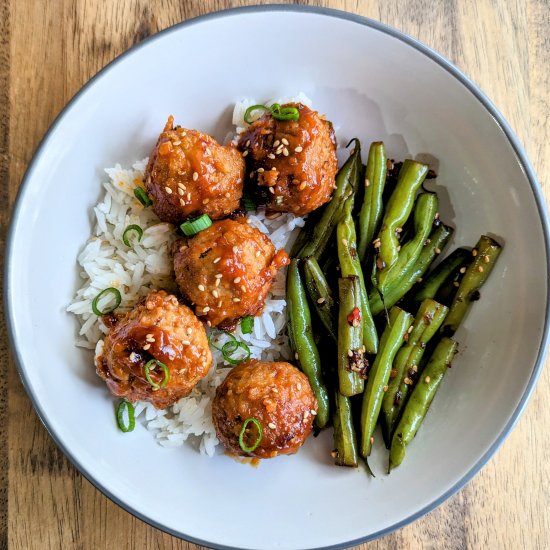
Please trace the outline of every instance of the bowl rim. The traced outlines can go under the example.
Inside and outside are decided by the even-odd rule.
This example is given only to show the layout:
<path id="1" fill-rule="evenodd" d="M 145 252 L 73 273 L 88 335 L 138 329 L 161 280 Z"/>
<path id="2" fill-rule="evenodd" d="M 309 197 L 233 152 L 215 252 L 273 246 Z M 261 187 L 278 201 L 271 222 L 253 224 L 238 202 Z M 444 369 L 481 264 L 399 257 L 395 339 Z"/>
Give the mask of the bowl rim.
<path id="1" fill-rule="evenodd" d="M 40 420 L 53 440 L 76 469 L 96 488 L 117 505 L 144 522 L 162 531 L 195 544 L 222 550 L 240 550 L 236 547 L 209 542 L 178 531 L 149 518 L 117 497 L 99 480 L 94 478 L 63 443 L 62 439 L 51 426 L 31 386 L 19 352 L 14 332 L 14 308 L 11 301 L 12 259 L 14 252 L 14 234 L 24 196 L 24 191 L 33 176 L 37 160 L 42 154 L 52 134 L 83 93 L 107 72 L 111 70 L 128 55 L 169 33 L 177 32 L 186 27 L 218 18 L 238 16 L 243 14 L 269 12 L 293 12 L 315 14 L 350 21 L 384 33 L 405 43 L 434 61 L 469 90 L 491 115 L 508 140 L 531 186 L 543 230 L 547 273 L 550 273 L 550 224 L 545 200 L 534 170 L 520 142 L 504 117 L 488 97 L 460 70 L 443 56 L 421 42 L 399 30 L 381 22 L 356 14 L 331 8 L 303 5 L 266 4 L 239 7 L 212 12 L 182 21 L 156 33 L 118 55 L 84 84 L 63 108 L 51 124 L 34 153 L 25 172 L 16 196 L 7 234 L 4 273 L 5 282 L 3 296 L 7 332 L 10 345 L 22 383 Z M 466 474 L 442 495 L 406 518 L 390 526 L 360 538 L 332 545 L 313 548 L 309 550 L 339 550 L 365 543 L 392 533 L 432 511 L 461 489 L 482 469 L 503 443 L 517 423 L 532 394 L 543 367 L 550 337 L 550 278 L 547 279 L 546 313 L 540 347 L 531 375 L 521 399 L 509 420 L 493 444 L 478 460 Z"/>

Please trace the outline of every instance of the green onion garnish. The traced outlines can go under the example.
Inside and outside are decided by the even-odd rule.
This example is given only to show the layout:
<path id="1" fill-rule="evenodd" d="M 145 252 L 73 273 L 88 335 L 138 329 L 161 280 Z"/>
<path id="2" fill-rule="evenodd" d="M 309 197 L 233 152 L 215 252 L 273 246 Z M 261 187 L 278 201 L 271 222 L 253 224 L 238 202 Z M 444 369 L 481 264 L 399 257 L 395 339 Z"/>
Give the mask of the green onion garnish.
<path id="1" fill-rule="evenodd" d="M 253 330 L 254 320 L 253 316 L 247 316 L 242 319 L 240 323 L 241 328 L 241 332 L 244 334 L 248 334 L 252 333 Z"/>
<path id="2" fill-rule="evenodd" d="M 119 290 L 113 287 L 109 287 L 100 292 L 92 301 L 92 309 L 93 313 L 99 316 L 105 315 L 115 310 L 120 304 L 122 300 L 121 294 Z M 106 294 L 111 294 L 114 296 L 115 302 L 112 306 L 108 306 L 102 310 L 99 309 L 98 304 L 99 300 Z"/>
<path id="3" fill-rule="evenodd" d="M 249 195 L 243 195 L 242 200 L 242 205 L 246 212 L 247 211 L 254 211 L 256 210 L 256 206 L 255 204 Z"/>
<path id="4" fill-rule="evenodd" d="M 141 240 L 143 235 L 143 230 L 140 226 L 135 224 L 131 224 L 126 227 L 123 233 L 122 238 L 123 241 L 126 246 L 130 247 L 132 246 L 129 240 L 128 235 L 128 234 L 132 232 L 136 232 L 137 234 L 137 240 L 138 244 Z"/>
<path id="5" fill-rule="evenodd" d="M 135 427 L 135 410 L 133 404 L 123 399 L 119 404 L 116 410 L 116 418 L 118 426 L 121 431 L 125 433 L 133 431 Z M 125 420 L 125 411 L 127 411 L 127 423 Z"/>
<path id="6" fill-rule="evenodd" d="M 134 190 L 134 194 L 141 204 L 146 208 L 152 205 L 153 204 L 147 193 L 144 189 L 140 187 L 136 187 Z"/>
<path id="7" fill-rule="evenodd" d="M 295 121 L 299 120 L 299 110 L 295 107 L 281 107 L 279 103 L 274 103 L 269 107 L 259 104 L 248 107 L 244 115 L 244 120 L 247 124 L 251 124 L 253 121 L 251 117 L 253 112 L 257 110 L 261 110 L 270 111 L 273 117 L 278 120 L 291 120 Z"/>
<path id="8" fill-rule="evenodd" d="M 251 352 L 249 346 L 244 342 L 235 339 L 225 343 L 220 350 L 225 361 L 233 365 L 236 365 L 250 358 Z M 240 348 L 245 353 L 244 357 L 235 357 L 234 355 Z"/>
<path id="9" fill-rule="evenodd" d="M 251 418 L 247 418 L 244 422 L 239 435 L 239 445 L 242 450 L 247 453 L 251 453 L 257 449 L 261 442 L 263 437 L 263 432 L 262 427 L 259 421 L 252 417 Z M 247 427 L 252 422 L 256 427 L 258 431 L 258 436 L 255 442 L 250 447 L 245 444 L 244 439 L 245 434 Z"/>
<path id="10" fill-rule="evenodd" d="M 150 359 L 144 367 L 144 371 L 146 379 L 153 389 L 156 390 L 166 386 L 169 380 L 169 370 L 165 364 L 155 359 Z M 150 372 L 152 365 L 161 367 L 164 372 L 164 377 L 160 384 L 158 384 L 152 380 Z"/>
<path id="11" fill-rule="evenodd" d="M 179 226 L 185 236 L 192 236 L 209 227 L 212 225 L 212 221 L 208 215 L 204 214 L 199 217 L 193 220 L 186 221 Z"/>

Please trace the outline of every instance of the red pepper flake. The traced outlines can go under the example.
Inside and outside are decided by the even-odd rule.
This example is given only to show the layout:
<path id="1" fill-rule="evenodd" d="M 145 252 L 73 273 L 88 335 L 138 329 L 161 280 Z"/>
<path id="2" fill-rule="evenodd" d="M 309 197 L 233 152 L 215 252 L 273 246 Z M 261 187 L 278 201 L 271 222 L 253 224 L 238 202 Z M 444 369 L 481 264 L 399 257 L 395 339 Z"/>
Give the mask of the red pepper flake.
<path id="1" fill-rule="evenodd" d="M 359 308 L 355 307 L 352 311 L 347 317 L 347 322 L 348 320 L 349 325 L 356 327 L 360 325 L 361 319 L 361 313 Z"/>

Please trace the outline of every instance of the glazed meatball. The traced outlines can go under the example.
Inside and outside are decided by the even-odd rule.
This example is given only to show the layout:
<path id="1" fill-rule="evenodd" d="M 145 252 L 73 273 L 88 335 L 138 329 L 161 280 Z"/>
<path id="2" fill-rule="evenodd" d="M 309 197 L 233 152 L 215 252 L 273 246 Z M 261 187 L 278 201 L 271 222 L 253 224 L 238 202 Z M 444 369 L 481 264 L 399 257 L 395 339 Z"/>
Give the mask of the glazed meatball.
<path id="1" fill-rule="evenodd" d="M 196 314 L 210 326 L 232 329 L 239 318 L 260 313 L 263 308 L 266 295 L 278 270 L 289 263 L 288 255 L 282 250 L 277 251 L 267 236 L 249 225 L 244 216 L 215 222 L 212 226 L 187 239 L 181 239 L 175 242 L 173 248 L 174 266 L 176 281 L 182 294 L 194 307 Z"/>
<path id="2" fill-rule="evenodd" d="M 175 224 L 204 213 L 216 220 L 225 217 L 238 208 L 242 193 L 245 164 L 240 152 L 233 146 L 221 146 L 211 137 L 194 130 L 190 130 L 177 126 L 173 128 L 173 118 L 171 115 L 150 156 L 144 177 L 146 189 L 153 203 L 152 208 L 161 220 Z"/>
<path id="3" fill-rule="evenodd" d="M 312 430 L 312 424 L 317 411 L 317 403 L 306 376 L 294 366 L 285 362 L 267 362 L 251 360 L 236 367 L 230 372 L 225 380 L 217 389 L 212 408 L 213 421 L 218 439 L 231 454 L 261 458 L 271 458 L 278 455 L 296 453 Z M 239 436 L 246 419 L 255 418 L 261 425 L 263 436 L 257 448 L 251 452 L 247 452 L 240 447 Z M 259 436 L 258 429 L 253 422 L 248 422 L 243 438 L 245 448 L 253 447 Z"/>
<path id="4" fill-rule="evenodd" d="M 110 330 L 104 341 L 103 350 L 96 359 L 96 369 L 99 376 L 104 379 L 111 393 L 133 402 L 141 400 L 151 402 L 155 407 L 163 409 L 189 394 L 193 388 L 208 372 L 212 364 L 212 358 L 204 327 L 188 307 L 179 303 L 176 297 L 161 291 L 153 291 L 129 312 L 118 317 L 113 316 L 103 317 Z M 165 386 L 155 390 L 146 378 L 145 366 L 153 358 L 166 365 L 170 376 Z M 150 378 L 153 383 L 160 385 L 165 377 L 164 370 L 156 364 L 150 371 Z"/>
<path id="5" fill-rule="evenodd" d="M 289 104 L 282 107 L 296 107 L 299 111 L 299 121 L 278 121 L 269 113 L 252 123 L 239 139 L 238 147 L 246 157 L 252 187 L 259 203 L 266 205 L 269 211 L 290 212 L 301 217 L 318 208 L 330 200 L 334 188 L 337 169 L 336 146 L 335 135 L 331 124 L 314 111 L 301 104 Z"/>

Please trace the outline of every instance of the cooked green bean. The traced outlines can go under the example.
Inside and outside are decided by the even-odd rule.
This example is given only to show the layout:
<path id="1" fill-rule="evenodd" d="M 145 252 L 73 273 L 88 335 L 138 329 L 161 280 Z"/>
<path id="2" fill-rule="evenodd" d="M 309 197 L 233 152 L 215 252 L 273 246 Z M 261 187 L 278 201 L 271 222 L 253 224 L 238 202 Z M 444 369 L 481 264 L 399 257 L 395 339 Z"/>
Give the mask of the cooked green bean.
<path id="1" fill-rule="evenodd" d="M 437 333 L 447 314 L 448 308 L 438 303 L 432 299 L 428 298 L 421 303 L 406 342 L 398 352 L 393 363 L 392 376 L 388 385 L 388 389 L 383 398 L 381 418 L 382 431 L 387 447 L 389 448 L 392 434 L 400 414 L 406 402 L 409 390 L 417 377 L 419 365 L 426 346 L 432 337 Z"/>
<path id="2" fill-rule="evenodd" d="M 422 250 L 416 262 L 409 267 L 399 280 L 398 280 L 384 293 L 384 302 L 375 288 L 369 297 L 369 303 L 372 315 L 377 315 L 382 312 L 385 308 L 389 308 L 398 302 L 413 286 L 424 274 L 437 256 L 445 247 L 451 237 L 454 230 L 450 227 L 440 224 L 433 232 L 430 236 L 430 241 Z"/>
<path id="3" fill-rule="evenodd" d="M 412 392 L 411 396 L 405 407 L 402 417 L 393 435 L 389 459 L 389 471 L 401 464 L 404 458 L 407 445 L 412 441 L 421 425 L 445 374 L 452 361 L 457 349 L 457 343 L 449 338 L 442 338 L 437 346 L 421 376 L 421 379 Z"/>
<path id="4" fill-rule="evenodd" d="M 399 242 L 397 238 L 397 232 L 402 229 L 412 210 L 416 193 L 424 180 L 429 168 L 421 163 L 408 159 L 403 164 L 399 173 L 397 184 L 391 196 L 386 209 L 379 234 L 380 244 L 378 252 L 378 269 L 390 268 L 397 260 L 399 252 L 398 250 Z"/>
<path id="5" fill-rule="evenodd" d="M 325 207 L 319 220 L 315 218 L 313 227 L 309 226 L 301 230 L 310 233 L 308 238 L 300 251 L 296 253 L 296 257 L 303 258 L 313 256 L 318 260 L 323 253 L 337 223 L 342 215 L 343 209 L 348 199 L 352 199 L 359 186 L 360 173 L 362 170 L 360 151 L 360 142 L 356 138 L 354 150 L 346 162 L 339 171 L 336 177 L 336 189 L 330 202 Z"/>
<path id="6" fill-rule="evenodd" d="M 370 146 L 365 176 L 365 190 L 359 218 L 359 228 L 358 251 L 360 262 L 364 261 L 369 247 L 372 246 L 372 242 L 379 225 L 383 211 L 383 204 L 382 199 L 387 173 L 387 159 L 385 147 L 383 142 L 373 142 Z"/>
<path id="7" fill-rule="evenodd" d="M 414 211 L 414 237 L 403 245 L 399 251 L 397 259 L 393 265 L 377 271 L 377 276 L 378 290 L 383 294 L 395 281 L 399 279 L 408 268 L 412 264 L 416 261 L 425 244 L 432 230 L 433 224 L 436 218 L 438 207 L 438 199 L 436 193 L 421 193 L 416 200 Z"/>
<path id="8" fill-rule="evenodd" d="M 398 307 L 393 307 L 389 314 L 389 321 L 381 337 L 379 351 L 369 373 L 365 390 L 363 396 L 360 426 L 361 424 L 361 434 L 360 455 L 366 458 L 371 453 L 373 435 L 381 408 L 384 391 L 387 387 L 395 355 L 403 343 L 404 337 L 412 323 L 413 317 Z"/>
<path id="9" fill-rule="evenodd" d="M 472 258 L 471 253 L 468 249 L 462 248 L 457 248 L 447 257 L 419 284 L 418 288 L 413 297 L 413 302 L 419 304 L 424 300 L 428 298 L 435 298 L 438 291 L 441 286 L 449 276 L 457 270 L 468 266 Z"/>
<path id="10" fill-rule="evenodd" d="M 370 311 L 366 289 L 362 270 L 356 248 L 356 236 L 355 227 L 351 212 L 351 203 L 348 203 L 344 209 L 344 213 L 342 219 L 338 222 L 336 234 L 337 238 L 338 255 L 342 277 L 355 276 L 359 278 L 359 287 L 361 306 L 361 316 L 363 328 L 362 340 L 365 346 L 367 353 L 373 354 L 377 352 L 378 346 L 378 338 L 375 325 Z"/>
<path id="11" fill-rule="evenodd" d="M 338 322 L 338 376 L 340 393 L 348 397 L 361 393 L 364 388 L 364 379 L 366 368 L 362 335 L 363 329 L 361 306 L 359 277 L 354 276 L 340 278 L 338 282 L 340 304 Z"/>
<path id="12" fill-rule="evenodd" d="M 301 369 L 307 376 L 318 403 L 318 409 L 315 421 L 320 428 L 324 427 L 329 419 L 329 400 L 327 390 L 322 378 L 320 357 L 313 337 L 310 313 L 305 290 L 299 270 L 298 260 L 293 259 L 288 269 L 287 278 L 287 296 L 289 319 L 289 325 L 288 330 L 295 354 Z"/>
<path id="13" fill-rule="evenodd" d="M 340 466 L 357 467 L 358 463 L 357 443 L 351 408 L 350 398 L 342 395 L 337 390 L 335 393 L 335 410 L 333 415 L 335 464 Z"/>
<path id="14" fill-rule="evenodd" d="M 479 290 L 488 278 L 502 249 L 501 245 L 489 236 L 482 235 L 475 247 L 472 251 L 473 261 L 467 269 L 459 286 L 442 329 L 443 334 L 450 336 L 454 334 L 467 312 L 472 302 L 480 299 Z"/>
<path id="15" fill-rule="evenodd" d="M 330 336 L 336 341 L 337 339 L 337 306 L 332 296 L 332 292 L 324 275 L 316 259 L 312 257 L 304 260 L 303 265 L 305 285 L 311 302 L 315 309 L 319 318 Z"/>

